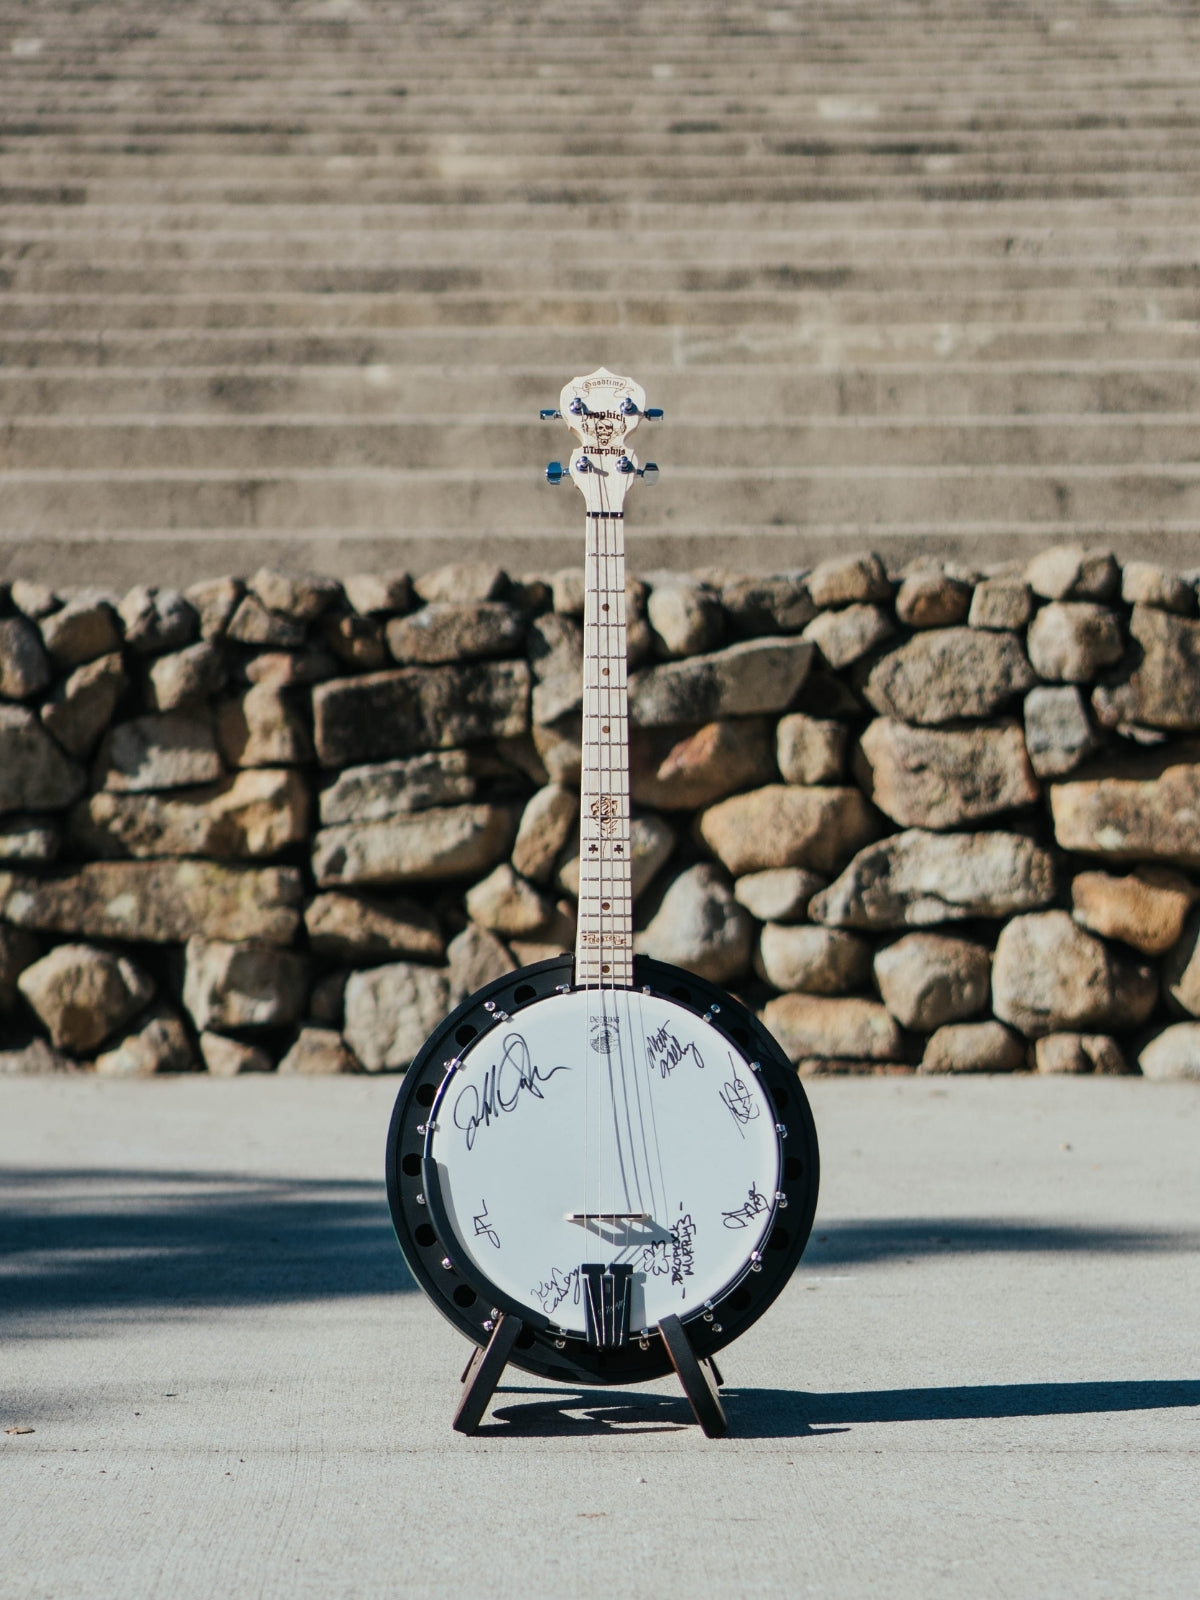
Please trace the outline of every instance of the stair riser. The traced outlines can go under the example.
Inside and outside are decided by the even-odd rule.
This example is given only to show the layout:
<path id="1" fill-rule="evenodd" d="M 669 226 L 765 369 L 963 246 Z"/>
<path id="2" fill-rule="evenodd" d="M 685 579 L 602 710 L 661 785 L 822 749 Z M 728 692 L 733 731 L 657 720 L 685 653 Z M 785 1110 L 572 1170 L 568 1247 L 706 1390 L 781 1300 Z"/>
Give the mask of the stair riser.
<path id="1" fill-rule="evenodd" d="M 943 367 L 796 374 L 769 367 L 676 370 L 639 367 L 644 387 L 667 409 L 672 426 L 682 417 L 964 417 L 1003 418 L 1022 415 L 1177 414 L 1200 410 L 1200 372 L 1192 362 L 1095 370 L 1054 371 Z M 477 404 L 480 383 L 486 381 L 489 404 L 501 415 L 525 417 L 561 387 L 562 369 L 448 373 L 419 367 L 379 369 L 321 367 L 200 372 L 33 370 L 0 367 L 0 417 L 28 419 L 42 414 L 80 420 L 126 414 L 253 417 L 265 413 L 302 417 L 315 414 L 346 427 L 345 418 L 463 416 Z"/>
<path id="2" fill-rule="evenodd" d="M 593 236 L 599 229 L 617 250 L 626 235 L 714 238 L 721 246 L 735 233 L 751 243 L 757 234 L 820 236 L 861 226 L 874 233 L 897 229 L 972 238 L 980 229 L 1005 231 L 1016 243 L 1021 230 L 1050 230 L 1055 237 L 1081 227 L 1145 226 L 1157 229 L 1196 228 L 1200 221 L 1198 200 L 1144 192 L 1132 203 L 1078 198 L 1051 212 L 1035 201 L 956 202 L 873 199 L 869 204 L 813 203 L 800 216 L 792 205 L 772 202 L 684 205 L 676 203 L 592 206 L 570 203 L 529 205 L 485 199 L 466 205 L 362 203 L 353 184 L 343 186 L 335 200 L 320 205 L 287 203 L 269 194 L 255 207 L 229 207 L 217 201 L 158 202 L 142 187 L 129 202 L 103 203 L 67 182 L 45 186 L 47 193 L 69 187 L 79 198 L 46 203 L 20 199 L 0 177 L 5 216 L 11 226 L 74 233 L 77 228 L 142 225 L 148 232 L 261 233 L 265 227 L 282 239 L 298 228 L 304 234 L 320 229 L 332 242 L 378 232 L 389 238 L 412 237 L 423 251 L 426 233 L 442 239 L 500 232 L 543 236 L 533 248 L 554 251 L 562 234 Z"/>
<path id="3" fill-rule="evenodd" d="M 743 204 L 755 200 L 775 206 L 829 203 L 876 203 L 899 200 L 960 203 L 1105 201 L 1135 200 L 1148 188 L 1165 197 L 1196 197 L 1198 176 L 1190 163 L 1175 172 L 1150 164 L 1115 175 L 1105 167 L 1093 174 L 941 176 L 925 173 L 859 179 L 850 173 L 822 178 L 799 170 L 791 176 L 646 178 L 567 176 L 530 182 L 485 172 L 440 182 L 395 178 L 354 184 L 359 203 L 471 208 L 475 203 L 570 206 Z M 62 187 L 46 186 L 43 197 L 50 203 L 258 206 L 274 204 L 334 206 L 345 195 L 346 180 L 251 178 L 232 176 L 207 180 L 182 177 L 165 180 L 98 178 Z M 37 184 L 25 195 L 18 180 L 10 186 L 13 199 L 29 204 L 37 197 Z"/>
<path id="4" fill-rule="evenodd" d="M 433 295 L 470 321 L 479 320 L 475 307 L 494 308 L 493 320 L 505 320 L 508 305 L 529 306 L 535 297 L 552 314 L 582 295 L 606 321 L 644 308 L 696 306 L 706 320 L 714 320 L 709 307 L 735 295 L 747 321 L 762 315 L 755 303 L 761 295 L 800 308 L 828 300 L 863 321 L 869 304 L 903 308 L 934 300 L 952 317 L 963 307 L 1011 302 L 1017 296 L 1038 315 L 1042 306 L 1152 293 L 1169 310 L 1194 310 L 1200 301 L 1200 261 L 1183 259 L 1123 261 L 1104 256 L 1074 261 L 1000 261 L 953 257 L 935 262 L 809 263 L 767 258 L 754 265 L 712 264 L 702 249 L 693 261 L 661 268 L 594 240 L 590 263 L 524 262 L 519 243 L 492 239 L 486 257 L 473 265 L 302 266 L 284 262 L 177 265 L 103 265 L 96 261 L 54 262 L 0 260 L 0 287 L 20 303 L 28 297 L 121 298 L 200 297 L 231 301 L 303 298 L 312 316 L 331 299 L 386 297 L 401 304 Z"/>
<path id="5" fill-rule="evenodd" d="M 297 184 L 311 181 L 323 162 L 344 164 L 356 185 L 397 186 L 483 182 L 535 186 L 584 180 L 597 155 L 618 166 L 624 185 L 654 184 L 663 171 L 663 139 L 672 143 L 671 168 L 676 184 L 722 186 L 712 171 L 716 162 L 735 169 L 749 186 L 829 179 L 882 183 L 934 176 L 965 182 L 1031 179 L 1087 183 L 1145 173 L 1194 174 L 1199 142 L 1196 122 L 1143 139 L 1053 139 L 1051 148 L 1037 148 L 1023 127 L 1010 137 L 1001 132 L 976 146 L 903 125 L 881 134 L 880 144 L 831 146 L 818 128 L 764 137 L 760 129 L 735 138 L 671 140 L 669 127 L 649 134 L 643 151 L 606 150 L 602 133 L 591 149 L 577 123 L 568 132 L 551 126 L 538 138 L 505 135 L 502 155 L 494 142 L 504 129 L 448 154 L 438 145 L 453 137 L 451 122 L 414 140 L 400 130 L 366 124 L 360 135 L 278 132 L 248 138 L 218 122 L 192 130 L 140 119 L 128 126 L 101 112 L 97 119 L 104 132 L 90 133 L 86 125 L 47 126 L 36 120 L 0 131 L 13 158 L 10 180 L 41 177 L 53 163 L 70 163 L 74 180 L 108 187 L 118 157 L 123 180 L 214 184 L 228 181 L 229 156 L 238 158 L 240 181 Z M 26 142 L 36 141 L 36 154 L 26 152 Z"/>
<path id="6" fill-rule="evenodd" d="M 916 325 L 908 327 L 815 326 L 792 330 L 667 328 L 546 331 L 542 328 L 413 330 L 393 333 L 321 335 L 302 331 L 177 333 L 128 331 L 73 336 L 0 334 L 0 367 L 162 367 L 286 365 L 382 368 L 377 377 L 382 386 L 391 367 L 424 366 L 439 358 L 449 367 L 532 362 L 570 375 L 604 363 L 614 370 L 669 364 L 679 368 L 739 366 L 841 369 L 865 364 L 982 361 L 1186 362 L 1200 358 L 1200 329 L 1193 324 L 1146 323 L 1138 326 L 1097 329 L 1085 323 L 1067 327 L 1038 325 L 1023 327 Z"/>
<path id="7" fill-rule="evenodd" d="M 369 229 L 357 218 L 349 236 L 306 224 L 302 213 L 278 229 L 222 227 L 218 217 L 208 226 L 198 217 L 185 227 L 169 212 L 146 216 L 143 228 L 122 226 L 121 219 L 83 209 L 70 217 L 71 227 L 48 227 L 49 215 L 9 209 L 7 238 L 0 239 L 0 263 L 80 263 L 89 267 L 135 264 L 144 270 L 161 266 L 217 264 L 222 267 L 314 264 L 334 270 L 370 268 L 484 270 L 511 276 L 564 270 L 623 271 L 636 259 L 640 284 L 647 275 L 737 269 L 766 272 L 812 265 L 887 267 L 894 275 L 900 261 L 946 267 L 947 241 L 945 229 L 889 227 L 743 231 L 739 228 L 620 231 L 564 228 L 550 237 L 530 236 L 525 229 L 437 228 Z M 989 262 L 1011 267 L 1076 265 L 1096 270 L 1141 270 L 1175 263 L 1194 264 L 1200 249 L 1200 225 L 1177 223 L 1160 227 L 1075 227 L 1010 229 L 960 224 L 954 232 L 955 257 L 980 272 Z M 505 232 L 501 258 L 497 231 Z"/>
<path id="8" fill-rule="evenodd" d="M 565 453 L 569 440 L 560 432 L 491 416 L 423 422 L 409 419 L 348 424 L 327 419 L 311 424 L 216 424 L 200 420 L 172 425 L 151 418 L 140 424 L 86 423 L 79 425 L 0 424 L 0 471 L 54 470 L 222 470 L 254 474 L 325 469 L 481 471 L 539 462 L 550 450 Z M 714 468 L 750 472 L 763 468 L 922 466 L 1154 466 L 1200 464 L 1200 432 L 1191 418 L 1147 422 L 1035 420 L 962 426 L 952 423 L 828 426 L 798 418 L 786 423 L 680 423 L 678 416 L 665 434 L 642 429 L 632 444 L 642 459 L 660 455 L 665 469 Z M 711 411 L 720 399 L 710 391 L 706 397 Z"/>
<path id="9" fill-rule="evenodd" d="M 948 332 L 969 334 L 981 325 L 1182 324 L 1200 320 L 1200 288 L 1179 290 L 1057 291 L 928 296 L 919 293 L 744 295 L 612 299 L 586 293 L 503 299 L 451 294 L 219 299 L 201 296 L 174 298 L 131 295 L 123 298 L 0 299 L 0 334 L 88 332 L 286 330 L 316 334 L 370 330 L 401 336 L 409 330 L 526 329 L 549 326 L 595 336 L 595 330 L 679 328 L 694 337 L 697 331 L 745 330 L 753 337 L 768 333 L 787 339 L 826 331 L 917 328 L 936 319 L 936 338 L 944 340 Z"/>
<path id="10" fill-rule="evenodd" d="M 563 529 L 541 535 L 464 532 L 442 529 L 433 534 L 371 535 L 321 532 L 306 536 L 259 532 L 249 544 L 243 536 L 148 533 L 143 535 L 13 540 L 0 535 L 0 582 L 22 577 L 59 586 L 99 585 L 122 593 L 152 574 L 156 583 L 180 586 L 225 573 L 247 574 L 260 565 L 325 572 L 338 576 L 402 568 L 419 574 L 452 561 L 501 562 L 509 572 L 540 574 L 579 564 L 579 529 L 564 523 Z M 806 568 L 852 549 L 878 549 L 893 571 L 916 559 L 942 558 L 984 567 L 1006 561 L 1026 561 L 1047 545 L 1078 531 L 1058 524 L 961 528 L 855 526 L 831 528 L 758 528 L 732 534 L 673 532 L 654 525 L 631 526 L 628 538 L 629 563 L 633 572 L 719 570 L 768 573 Z M 1147 559 L 1181 571 L 1195 566 L 1200 525 L 1123 527 L 1110 524 L 1104 542 L 1122 559 Z"/>
<path id="11" fill-rule="evenodd" d="M 575 511 L 567 497 L 539 487 L 537 467 L 447 475 L 409 473 L 292 474 L 286 477 L 96 475 L 9 473 L 0 481 L 0 528 L 10 535 L 30 537 L 56 529 L 108 531 L 185 527 L 215 531 L 339 527 L 348 531 L 433 531 L 440 527 L 551 531 Z M 642 514 L 685 530 L 711 530 L 719 526 L 828 523 L 879 524 L 915 522 L 1057 522 L 1092 530 L 1113 521 L 1200 523 L 1200 474 L 1185 476 L 1178 470 L 1103 473 L 1087 468 L 1047 473 L 947 468 L 896 470 L 891 476 L 863 470 L 715 475 L 680 469 Z"/>

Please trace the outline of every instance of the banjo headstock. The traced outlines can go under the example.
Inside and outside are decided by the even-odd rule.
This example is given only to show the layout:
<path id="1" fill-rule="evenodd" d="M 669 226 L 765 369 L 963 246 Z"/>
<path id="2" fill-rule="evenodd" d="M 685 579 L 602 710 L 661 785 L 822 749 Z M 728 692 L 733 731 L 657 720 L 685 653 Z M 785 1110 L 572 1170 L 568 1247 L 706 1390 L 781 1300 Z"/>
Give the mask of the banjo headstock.
<path id="1" fill-rule="evenodd" d="M 548 483 L 558 484 L 568 473 L 585 498 L 589 515 L 621 515 L 625 495 L 632 482 L 639 477 L 652 484 L 658 479 L 657 465 L 648 462 L 643 468 L 628 447 L 629 438 L 642 420 L 660 420 L 663 414 L 659 408 L 646 408 L 644 389 L 633 380 L 601 368 L 590 375 L 569 380 L 561 392 L 559 410 L 542 410 L 542 420 L 564 419 L 579 444 L 566 466 L 552 461 L 545 470 Z"/>

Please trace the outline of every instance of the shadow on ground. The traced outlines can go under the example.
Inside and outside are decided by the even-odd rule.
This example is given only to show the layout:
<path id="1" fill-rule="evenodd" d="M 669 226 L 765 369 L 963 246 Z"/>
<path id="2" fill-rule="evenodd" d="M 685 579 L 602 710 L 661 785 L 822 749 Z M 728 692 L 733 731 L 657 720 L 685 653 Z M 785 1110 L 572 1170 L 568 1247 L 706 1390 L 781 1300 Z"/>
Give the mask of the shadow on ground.
<path id="1" fill-rule="evenodd" d="M 251 1305 L 412 1291 L 414 1285 L 394 1240 L 382 1182 L 273 1179 L 179 1172 L 45 1170 L 0 1175 L 0 1327 L 33 1315 L 130 1313 L 142 1309 Z M 1195 1250 L 1200 1236 L 1179 1232 L 969 1219 L 915 1219 L 827 1222 L 814 1233 L 801 1272 L 956 1252 L 1153 1252 Z"/>
<path id="2" fill-rule="evenodd" d="M 788 1390 L 727 1388 L 722 1392 L 732 1435 L 741 1438 L 799 1438 L 846 1432 L 858 1424 L 1054 1417 L 1136 1412 L 1200 1406 L 1200 1380 L 1148 1381 L 1074 1382 L 902 1389 L 823 1394 Z M 623 1391 L 567 1391 L 558 1395 L 542 1389 L 503 1387 L 479 1434 L 550 1437 L 661 1432 L 696 1426 L 684 1397 Z M 509 1401 L 515 1395 L 537 1396 L 524 1401 Z"/>
<path id="3" fill-rule="evenodd" d="M 383 1182 L 263 1180 L 208 1174 L 100 1171 L 41 1173 L 0 1177 L 0 1324 L 34 1315 L 127 1313 L 134 1310 L 250 1305 L 404 1292 L 414 1288 L 393 1235 Z"/>
<path id="4" fill-rule="evenodd" d="M 803 1257 L 803 1269 L 962 1253 L 1040 1254 L 1053 1252 L 1119 1254 L 1123 1253 L 1190 1252 L 1200 1249 L 1200 1231 L 1069 1224 L 982 1218 L 899 1218 L 817 1222 Z"/>

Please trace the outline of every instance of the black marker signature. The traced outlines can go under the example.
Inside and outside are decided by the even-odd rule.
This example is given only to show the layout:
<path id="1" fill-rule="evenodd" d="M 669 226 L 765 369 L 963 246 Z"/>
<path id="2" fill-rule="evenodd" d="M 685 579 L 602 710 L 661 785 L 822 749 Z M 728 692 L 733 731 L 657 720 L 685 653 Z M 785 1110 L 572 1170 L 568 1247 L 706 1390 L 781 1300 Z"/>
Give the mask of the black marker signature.
<path id="1" fill-rule="evenodd" d="M 556 1267 L 546 1282 L 538 1284 L 532 1291 L 533 1296 L 542 1306 L 544 1313 L 549 1317 L 570 1294 L 573 1303 L 578 1304 L 580 1299 L 579 1268 L 564 1273 Z"/>
<path id="2" fill-rule="evenodd" d="M 758 1191 L 756 1185 L 752 1182 L 747 1199 L 742 1206 L 734 1210 L 723 1212 L 724 1226 L 730 1229 L 743 1229 L 756 1217 L 768 1208 L 768 1202 L 765 1196 Z"/>
<path id="3" fill-rule="evenodd" d="M 738 1074 L 736 1065 L 730 1057 L 732 1079 L 724 1084 L 719 1097 L 729 1110 L 741 1134 L 745 1124 L 759 1116 L 761 1108 L 755 1103 L 748 1087 Z"/>
<path id="4" fill-rule="evenodd" d="M 514 1033 L 504 1038 L 501 1060 L 486 1072 L 482 1089 L 472 1085 L 465 1086 L 455 1101 L 453 1117 L 454 1125 L 465 1132 L 468 1151 L 472 1148 L 479 1128 L 488 1126 L 502 1114 L 512 1112 L 520 1102 L 523 1090 L 538 1100 L 544 1099 L 540 1086 L 562 1070 L 570 1070 L 565 1063 L 546 1070 L 531 1064 L 528 1046 L 522 1035 Z"/>
<path id="5" fill-rule="evenodd" d="M 488 1214 L 486 1202 L 484 1199 L 481 1203 L 481 1213 L 473 1217 L 474 1231 L 476 1237 L 486 1237 L 495 1248 L 501 1248 L 501 1242 L 497 1231 L 491 1223 Z"/>
<path id="6" fill-rule="evenodd" d="M 667 1078 L 686 1057 L 691 1056 L 698 1068 L 704 1069 L 705 1064 L 696 1045 L 692 1043 L 686 1046 L 664 1025 L 646 1038 L 647 1055 L 651 1072 L 657 1066 L 662 1078 Z"/>
<path id="7" fill-rule="evenodd" d="M 656 1240 L 641 1249 L 641 1270 L 649 1277 L 666 1276 L 669 1272 L 672 1285 L 683 1286 L 685 1278 L 694 1275 L 694 1239 L 697 1229 L 689 1213 L 681 1215 L 667 1238 Z"/>
<path id="8" fill-rule="evenodd" d="M 689 1214 L 683 1214 L 671 1230 L 671 1284 L 683 1286 L 684 1278 L 692 1276 L 694 1271 L 694 1249 L 693 1242 L 697 1229 Z"/>

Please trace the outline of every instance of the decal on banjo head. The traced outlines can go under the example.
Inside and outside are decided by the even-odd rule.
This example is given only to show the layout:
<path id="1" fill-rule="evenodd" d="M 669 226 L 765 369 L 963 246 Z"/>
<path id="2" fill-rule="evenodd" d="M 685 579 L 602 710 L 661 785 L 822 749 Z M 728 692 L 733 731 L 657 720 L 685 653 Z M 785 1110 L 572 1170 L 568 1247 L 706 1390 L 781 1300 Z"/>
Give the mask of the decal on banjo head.
<path id="1" fill-rule="evenodd" d="M 630 443 L 641 421 L 660 418 L 635 382 L 602 369 L 564 385 L 558 412 L 577 442 L 567 470 L 586 501 L 578 908 L 575 952 L 497 979 L 443 1022 L 419 1053 L 398 1096 L 389 1142 L 389 1198 L 398 1238 L 417 1280 L 455 1323 L 488 1352 L 473 1358 L 455 1427 L 473 1432 L 506 1361 L 567 1382 L 638 1382 L 675 1368 L 706 1432 L 725 1431 L 716 1389 L 698 1364 L 763 1311 L 786 1280 L 808 1235 L 816 1202 L 817 1154 L 810 1113 L 794 1073 L 757 1019 L 713 985 L 658 962 L 634 957 L 624 518 L 625 493 L 638 478 L 653 483 L 658 468 L 640 465 Z M 783 1107 L 800 1135 L 785 1154 Z M 550 463 L 549 482 L 567 475 L 560 463 Z M 791 1200 L 795 1222 L 780 1221 Z"/>

